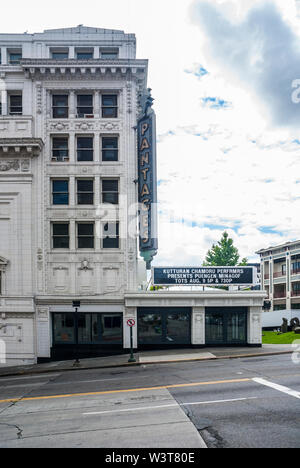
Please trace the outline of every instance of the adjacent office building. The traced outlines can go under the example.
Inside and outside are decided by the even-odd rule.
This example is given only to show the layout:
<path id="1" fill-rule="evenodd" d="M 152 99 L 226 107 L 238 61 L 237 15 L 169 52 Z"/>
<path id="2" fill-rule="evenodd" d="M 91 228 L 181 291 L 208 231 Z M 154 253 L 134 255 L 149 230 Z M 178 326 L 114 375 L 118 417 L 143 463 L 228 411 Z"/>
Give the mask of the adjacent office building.
<path id="1" fill-rule="evenodd" d="M 0 340 L 6 347 L 6 364 L 31 363 L 44 359 L 72 358 L 75 346 L 83 357 L 122 351 L 130 346 L 128 318 L 134 318 L 134 347 L 152 346 L 223 344 L 246 344 L 257 345 L 261 344 L 260 321 L 263 293 L 259 291 L 227 293 L 223 291 L 199 292 L 141 291 L 146 271 L 157 248 L 156 242 L 150 242 L 149 226 L 156 223 L 150 202 L 155 186 L 154 152 L 149 138 L 155 139 L 155 132 L 147 119 L 152 102 L 147 89 L 147 60 L 136 59 L 136 36 L 120 31 L 79 26 L 74 28 L 50 30 L 35 34 L 0 34 L 0 93 Z M 142 228 L 144 233 L 138 246 L 137 201 L 142 204 Z M 73 301 L 80 301 L 80 307 L 75 310 Z M 138 260 L 140 249 L 146 262 Z M 139 117 L 146 116 L 139 129 Z"/>
<path id="2" fill-rule="evenodd" d="M 271 310 L 300 309 L 300 240 L 296 241 L 261 249 L 256 253 L 260 255 L 261 261 L 261 287 L 266 291 L 271 302 Z"/>

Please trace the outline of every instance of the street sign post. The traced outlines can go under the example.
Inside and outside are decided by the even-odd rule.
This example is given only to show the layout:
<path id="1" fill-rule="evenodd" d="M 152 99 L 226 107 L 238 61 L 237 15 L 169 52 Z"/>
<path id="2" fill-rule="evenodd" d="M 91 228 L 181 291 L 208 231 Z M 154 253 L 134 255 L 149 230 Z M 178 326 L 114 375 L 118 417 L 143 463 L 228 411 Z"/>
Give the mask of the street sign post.
<path id="1" fill-rule="evenodd" d="M 75 310 L 75 353 L 75 361 L 73 365 L 75 367 L 80 365 L 79 357 L 78 342 L 78 307 L 79 309 L 81 304 L 80 301 L 75 300 L 72 302 L 72 306 Z"/>
<path id="2" fill-rule="evenodd" d="M 131 350 L 130 357 L 128 361 L 129 362 L 136 362 L 136 359 L 134 358 L 133 351 L 133 328 L 135 325 L 135 319 L 131 318 L 127 320 L 127 324 L 130 328 L 130 346 Z"/>

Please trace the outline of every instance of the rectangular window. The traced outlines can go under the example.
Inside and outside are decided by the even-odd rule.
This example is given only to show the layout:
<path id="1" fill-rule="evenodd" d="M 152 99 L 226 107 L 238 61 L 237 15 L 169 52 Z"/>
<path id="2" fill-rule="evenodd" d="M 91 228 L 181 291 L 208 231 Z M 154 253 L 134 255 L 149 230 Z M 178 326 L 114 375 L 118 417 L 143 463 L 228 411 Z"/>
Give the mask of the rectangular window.
<path id="1" fill-rule="evenodd" d="M 103 225 L 103 243 L 102 245 L 104 249 L 107 248 L 119 248 L 119 222 L 110 222 Z"/>
<path id="2" fill-rule="evenodd" d="M 102 161 L 106 161 L 109 162 L 114 161 L 118 161 L 118 137 L 102 137 Z"/>
<path id="3" fill-rule="evenodd" d="M 53 118 L 68 118 L 68 112 L 69 114 L 68 107 L 68 95 L 53 95 L 52 98 L 52 108 Z"/>
<path id="4" fill-rule="evenodd" d="M 102 203 L 117 204 L 118 204 L 119 200 L 119 181 L 116 179 L 112 179 L 108 180 L 104 179 L 103 181 L 102 179 Z"/>
<path id="5" fill-rule="evenodd" d="M 116 118 L 118 117 L 117 96 L 118 95 L 102 95 L 102 117 L 105 118 Z"/>
<path id="6" fill-rule="evenodd" d="M 77 180 L 77 204 L 80 205 L 93 205 L 94 203 L 94 184 L 93 180 L 87 180 L 83 179 L 81 180 Z"/>
<path id="7" fill-rule="evenodd" d="M 53 316 L 53 337 L 55 343 L 66 344 L 70 344 L 75 343 L 75 322 L 73 313 L 54 313 Z"/>
<path id="8" fill-rule="evenodd" d="M 12 51 L 8 52 L 9 62 L 10 65 L 16 65 L 20 64 L 20 62 L 22 58 L 22 52 L 21 50 L 19 51 Z"/>
<path id="9" fill-rule="evenodd" d="M 52 201 L 53 205 L 68 205 L 69 203 L 69 181 L 67 180 L 53 180 L 52 183 Z"/>
<path id="10" fill-rule="evenodd" d="M 76 51 L 76 58 L 79 60 L 86 60 L 93 59 L 94 54 L 92 49 L 85 49 L 87 50 L 81 49 Z"/>
<path id="11" fill-rule="evenodd" d="M 9 95 L 9 114 L 12 115 L 22 115 L 22 95 L 20 94 L 16 94 L 18 95 Z"/>
<path id="12" fill-rule="evenodd" d="M 119 55 L 119 53 L 118 49 L 102 49 L 101 51 L 100 49 L 101 59 L 111 60 L 112 59 L 117 59 Z"/>
<path id="13" fill-rule="evenodd" d="M 81 117 L 90 116 L 93 114 L 93 95 L 77 95 L 77 117 Z"/>
<path id="14" fill-rule="evenodd" d="M 51 58 L 57 60 L 61 60 L 68 59 L 69 57 L 69 53 L 68 49 L 54 49 L 56 50 L 51 50 Z"/>
<path id="15" fill-rule="evenodd" d="M 103 343 L 122 344 L 122 331 L 123 327 L 122 318 L 122 314 L 118 313 L 104 313 L 100 314 L 94 313 L 79 313 L 75 314 L 70 312 L 71 313 L 53 313 L 53 342 L 60 345 L 65 344 L 67 345 L 76 343 L 78 337 L 78 343 L 81 344 Z"/>
<path id="16" fill-rule="evenodd" d="M 90 248 L 93 249 L 94 247 L 94 223 L 78 223 L 77 226 L 77 245 L 78 249 L 86 249 Z"/>
<path id="17" fill-rule="evenodd" d="M 93 161 L 93 137 L 77 137 L 77 161 Z"/>
<path id="18" fill-rule="evenodd" d="M 69 224 L 67 223 L 53 223 L 52 225 L 53 247 L 55 249 L 69 249 Z"/>
<path id="19" fill-rule="evenodd" d="M 67 137 L 53 137 L 52 140 L 52 161 L 57 161 L 62 162 L 67 161 L 69 160 L 68 139 Z"/>
<path id="20" fill-rule="evenodd" d="M 2 293 L 3 289 L 3 284 L 2 286 L 3 278 L 3 273 L 0 269 L 0 295 L 4 294 Z"/>

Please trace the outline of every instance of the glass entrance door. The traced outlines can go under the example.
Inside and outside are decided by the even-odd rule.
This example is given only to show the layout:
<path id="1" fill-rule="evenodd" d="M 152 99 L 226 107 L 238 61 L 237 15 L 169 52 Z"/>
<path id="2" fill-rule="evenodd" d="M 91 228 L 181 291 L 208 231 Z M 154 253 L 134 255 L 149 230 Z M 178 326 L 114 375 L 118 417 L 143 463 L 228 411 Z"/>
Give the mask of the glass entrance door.
<path id="1" fill-rule="evenodd" d="M 219 307 L 217 308 L 206 308 L 205 324 L 206 344 L 216 344 L 214 345 L 223 344 L 247 344 L 247 307 Z"/>

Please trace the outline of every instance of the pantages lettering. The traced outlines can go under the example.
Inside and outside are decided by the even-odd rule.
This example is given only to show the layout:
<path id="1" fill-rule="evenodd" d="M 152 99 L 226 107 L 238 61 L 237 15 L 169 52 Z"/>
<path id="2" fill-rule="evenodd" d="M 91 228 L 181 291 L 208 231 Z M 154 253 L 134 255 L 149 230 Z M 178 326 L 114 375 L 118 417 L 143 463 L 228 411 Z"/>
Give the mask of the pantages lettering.
<path id="1" fill-rule="evenodd" d="M 141 119 L 139 123 L 138 141 L 139 149 L 138 167 L 139 169 L 139 192 L 140 214 L 140 250 L 144 250 L 152 247 L 151 239 L 152 241 L 152 204 L 156 202 L 155 195 L 156 188 L 155 183 L 154 153 L 153 130 L 153 115 L 151 114 Z"/>

